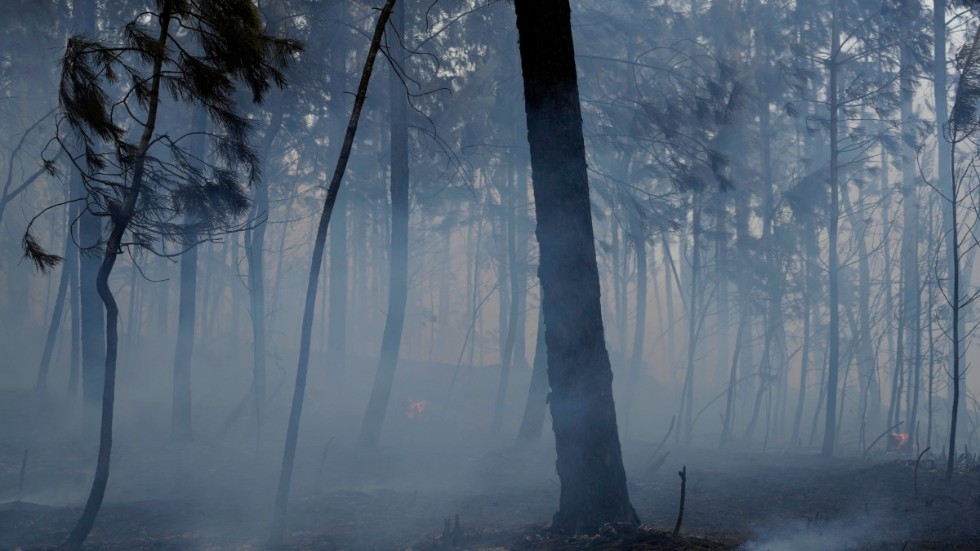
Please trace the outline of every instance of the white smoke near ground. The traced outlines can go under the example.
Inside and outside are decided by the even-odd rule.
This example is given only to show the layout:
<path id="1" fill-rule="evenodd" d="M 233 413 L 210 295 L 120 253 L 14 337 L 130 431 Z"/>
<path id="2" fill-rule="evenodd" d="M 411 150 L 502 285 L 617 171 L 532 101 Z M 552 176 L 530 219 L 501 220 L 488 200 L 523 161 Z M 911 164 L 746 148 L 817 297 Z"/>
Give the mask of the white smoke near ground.
<path id="1" fill-rule="evenodd" d="M 778 528 L 770 528 L 760 529 L 758 534 L 740 547 L 738 551 L 847 551 L 861 549 L 879 530 L 878 522 L 872 519 L 827 519 L 823 516 L 790 523 Z"/>

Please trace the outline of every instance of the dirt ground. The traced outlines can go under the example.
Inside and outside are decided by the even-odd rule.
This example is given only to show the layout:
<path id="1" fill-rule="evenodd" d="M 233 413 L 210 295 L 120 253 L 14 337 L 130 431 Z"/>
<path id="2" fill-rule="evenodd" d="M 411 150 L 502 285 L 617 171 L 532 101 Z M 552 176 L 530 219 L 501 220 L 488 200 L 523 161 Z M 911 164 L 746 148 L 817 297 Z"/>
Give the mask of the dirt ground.
<path id="1" fill-rule="evenodd" d="M 511 550 L 530 551 L 643 549 L 779 551 L 800 550 L 980 550 L 980 466 L 974 458 L 964 458 L 949 486 L 938 458 L 926 454 L 916 471 L 915 456 L 878 453 L 872 457 L 825 460 L 808 451 L 726 451 L 664 447 L 670 454 L 660 467 L 651 468 L 652 443 L 624 443 L 631 499 L 644 524 L 640 529 L 608 525 L 595 536 L 568 538 L 547 533 L 546 526 L 555 509 L 559 490 L 552 449 L 547 443 L 534 450 L 516 450 L 509 442 L 483 434 L 459 434 L 434 442 L 420 437 L 411 444 L 368 452 L 325 438 L 300 448 L 284 548 L 294 550 Z M 282 443 L 270 441 L 259 450 L 254 443 L 143 443 L 124 431 L 116 441 L 108 497 L 86 547 L 93 550 L 264 550 Z M 95 445 L 53 433 L 42 439 L 38 428 L 15 430 L 29 421 L 6 416 L 0 447 L 0 549 L 47 549 L 63 540 L 77 518 L 90 484 Z M 677 518 L 681 466 L 687 467 L 686 508 L 679 537 L 671 534 Z"/>

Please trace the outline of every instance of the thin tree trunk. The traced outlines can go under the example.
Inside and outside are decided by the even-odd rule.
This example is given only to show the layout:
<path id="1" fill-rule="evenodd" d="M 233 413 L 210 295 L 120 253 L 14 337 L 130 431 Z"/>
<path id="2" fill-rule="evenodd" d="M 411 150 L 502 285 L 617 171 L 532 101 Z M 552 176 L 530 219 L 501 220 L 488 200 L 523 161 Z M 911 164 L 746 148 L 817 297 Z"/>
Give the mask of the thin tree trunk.
<path id="1" fill-rule="evenodd" d="M 829 307 L 830 311 L 829 330 L 829 358 L 826 394 L 827 398 L 824 439 L 821 450 L 822 456 L 829 457 L 834 455 L 838 381 L 839 359 L 839 277 L 840 264 L 838 254 L 839 194 L 839 139 L 838 62 L 837 58 L 840 48 L 840 37 L 837 0 L 835 0 L 832 13 L 831 48 L 829 67 L 830 74 L 828 91 L 830 114 L 830 208 L 828 215 L 829 279 Z"/>
<path id="2" fill-rule="evenodd" d="M 817 282 L 816 265 L 819 255 L 815 228 L 808 227 L 803 237 L 804 243 L 805 265 L 805 292 L 803 298 L 803 345 L 800 372 L 798 400 L 793 425 L 791 440 L 794 444 L 801 444 L 801 424 L 805 405 L 806 391 L 810 362 L 810 356 L 815 333 L 813 319 L 815 315 L 813 305 L 813 299 L 820 287 Z"/>
<path id="3" fill-rule="evenodd" d="M 387 0 L 379 15 L 362 73 L 338 161 L 333 174 L 318 224 L 307 287 L 300 341 L 299 358 L 289 420 L 270 538 L 270 544 L 277 545 L 282 541 L 285 524 L 285 519 L 306 383 L 312 333 L 312 325 L 321 265 L 323 260 L 327 230 L 340 186 L 346 169 L 375 60 L 381 43 L 381 39 L 396 0 Z"/>
<path id="4" fill-rule="evenodd" d="M 64 267 L 69 273 L 69 283 L 70 295 L 69 312 L 71 323 L 70 361 L 68 391 L 69 398 L 77 397 L 80 377 L 81 353 L 80 324 L 81 319 L 79 289 L 79 254 L 75 243 L 73 240 L 71 252 L 65 256 Z M 73 203 L 69 209 L 71 220 L 77 220 L 82 208 L 79 203 Z M 80 196 L 85 192 L 81 187 L 80 176 L 72 181 L 77 185 L 73 188 L 73 196 Z"/>
<path id="5" fill-rule="evenodd" d="M 678 417 L 678 425 L 683 428 L 685 443 L 689 445 L 692 441 L 693 421 L 694 382 L 698 327 L 698 303 L 703 300 L 699 293 L 701 270 L 700 252 L 701 244 L 701 198 L 695 195 L 692 202 L 693 213 L 691 230 L 692 234 L 692 259 L 690 292 L 688 304 L 688 327 L 687 364 L 682 392 L 681 405 Z"/>
<path id="6" fill-rule="evenodd" d="M 492 432 L 499 433 L 502 425 L 510 372 L 511 370 L 517 331 L 517 319 L 520 314 L 519 288 L 522 284 L 517 258 L 515 211 L 515 191 L 516 183 L 512 178 L 512 172 L 508 170 L 508 180 L 512 180 L 510 185 L 506 192 L 506 203 L 504 220 L 506 228 L 507 271 L 509 278 L 510 297 L 505 340 L 501 355 L 501 371 L 495 403 Z"/>
<path id="7" fill-rule="evenodd" d="M 126 191 L 124 200 L 117 215 L 113 219 L 103 258 L 96 277 L 96 287 L 105 309 L 105 360 L 102 395 L 101 423 L 98 455 L 94 480 L 83 513 L 62 547 L 68 551 L 79 551 L 91 530 L 102 504 L 109 475 L 112 440 L 116 367 L 118 347 L 118 306 L 109 285 L 108 280 L 117 258 L 123 251 L 122 241 L 129 222 L 135 210 L 139 195 L 142 190 L 145 162 L 157 119 L 162 75 L 162 54 L 154 58 L 145 125 L 139 142 L 134 152 L 131 184 Z M 164 2 L 159 18 L 160 32 L 156 42 L 160 52 L 164 52 L 172 19 L 172 3 Z"/>
<path id="8" fill-rule="evenodd" d="M 358 439 L 358 446 L 375 449 L 380 443 L 381 433 L 389 404 L 402 337 L 407 298 L 408 272 L 409 173 L 407 119 L 407 100 L 402 82 L 396 72 L 404 69 L 404 50 L 400 47 L 394 47 L 387 53 L 394 66 L 389 76 L 389 86 L 391 117 L 391 152 L 390 189 L 391 203 L 389 293 L 387 313 L 376 375 Z M 393 28 L 404 35 L 405 27 L 405 5 L 399 5 L 393 15 Z M 396 45 L 398 39 L 388 41 Z"/>
<path id="9" fill-rule="evenodd" d="M 267 389 L 267 342 L 265 296 L 265 238 L 268 227 L 269 207 L 269 189 L 267 184 L 256 187 L 252 218 L 256 221 L 256 225 L 245 233 L 245 252 L 248 264 L 249 300 L 252 331 L 253 381 L 252 386 L 257 438 L 261 441 L 261 433 Z M 281 95 L 275 93 L 271 107 L 272 118 L 264 136 L 262 147 L 263 160 L 268 164 L 271 157 L 272 146 L 282 127 L 283 109 Z"/>
<path id="10" fill-rule="evenodd" d="M 518 436 L 518 443 L 522 445 L 529 445 L 539 442 L 542 436 L 549 389 L 548 376 L 548 364 L 544 318 L 543 313 L 539 309 L 535 351 L 530 384 L 526 403 Z"/>
<path id="11" fill-rule="evenodd" d="M 738 380 L 738 364 L 741 352 L 745 328 L 747 324 L 748 313 L 747 308 L 740 308 L 740 320 L 736 334 L 735 346 L 732 354 L 726 396 L 725 412 L 722 421 L 721 447 L 724 448 L 731 442 L 733 436 L 734 410 L 736 394 L 736 388 Z"/>
<path id="12" fill-rule="evenodd" d="M 630 364 L 627 380 L 625 402 L 623 410 L 624 414 L 624 434 L 628 434 L 629 426 L 636 388 L 643 370 L 643 360 L 644 338 L 646 330 L 647 278 L 648 267 L 647 262 L 646 239 L 644 235 L 633 235 L 630 240 L 634 246 L 635 252 L 637 277 L 635 322 Z"/>
<path id="13" fill-rule="evenodd" d="M 71 277 L 71 272 L 75 264 L 72 255 L 77 254 L 77 248 L 72 238 L 70 229 L 72 220 L 70 218 L 66 235 L 65 250 L 63 258 L 63 263 L 54 306 L 40 361 L 35 388 L 38 392 L 45 393 L 47 389 L 47 381 L 50 364 L 57 338 L 58 331 L 64 320 L 64 307 Z"/>
<path id="14" fill-rule="evenodd" d="M 189 226 L 184 233 L 182 246 L 186 248 L 180 259 L 180 281 L 178 307 L 178 324 L 173 376 L 173 389 L 171 435 L 174 440 L 180 442 L 187 442 L 193 440 L 192 413 L 191 366 L 195 333 L 197 300 L 198 246 L 199 234 L 193 227 L 200 221 L 193 217 L 185 215 L 184 223 Z M 206 154 L 204 136 L 206 129 L 206 112 L 200 106 L 194 113 L 192 144 L 189 151 L 193 159 L 204 159 Z"/>
<path id="15" fill-rule="evenodd" d="M 339 393 L 344 389 L 347 367 L 348 279 L 347 206 L 346 193 L 340 193 L 334 211 L 335 220 L 329 233 L 330 249 L 329 305 L 327 347 L 335 380 L 334 386 Z M 347 111 L 346 106 L 347 56 L 348 32 L 344 25 L 346 18 L 346 0 L 335 1 L 336 21 L 333 42 L 330 50 L 331 62 L 330 75 L 331 97 L 331 106 L 335 115 L 335 135 L 340 135 L 343 127 L 343 120 L 340 114 Z"/>

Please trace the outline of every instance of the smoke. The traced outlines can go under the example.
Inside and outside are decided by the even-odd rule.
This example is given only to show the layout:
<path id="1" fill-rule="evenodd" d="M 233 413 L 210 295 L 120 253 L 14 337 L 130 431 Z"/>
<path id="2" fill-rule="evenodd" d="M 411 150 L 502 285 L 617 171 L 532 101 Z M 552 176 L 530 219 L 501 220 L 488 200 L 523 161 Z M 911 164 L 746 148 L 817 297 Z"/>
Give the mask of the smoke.
<path id="1" fill-rule="evenodd" d="M 739 551 L 798 551 L 804 549 L 810 551 L 844 551 L 860 549 L 867 543 L 878 530 L 876 521 L 870 519 L 861 521 L 838 519 L 831 520 L 820 516 L 790 523 L 780 528 L 762 530 L 763 533 L 751 539 L 741 547 Z"/>

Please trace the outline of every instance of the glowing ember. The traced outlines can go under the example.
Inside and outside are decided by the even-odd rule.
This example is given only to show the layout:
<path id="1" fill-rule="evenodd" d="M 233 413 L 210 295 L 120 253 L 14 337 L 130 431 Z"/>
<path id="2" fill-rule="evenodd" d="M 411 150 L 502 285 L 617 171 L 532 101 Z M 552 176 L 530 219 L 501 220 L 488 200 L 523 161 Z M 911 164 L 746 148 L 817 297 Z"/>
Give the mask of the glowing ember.
<path id="1" fill-rule="evenodd" d="M 429 405 L 427 400 L 420 400 L 416 401 L 410 402 L 405 414 L 407 418 L 412 419 L 420 417 L 425 411 Z"/>
<path id="2" fill-rule="evenodd" d="M 898 433 L 894 432 L 888 435 L 888 451 L 900 451 L 905 449 L 909 443 L 909 435 L 906 433 Z"/>

